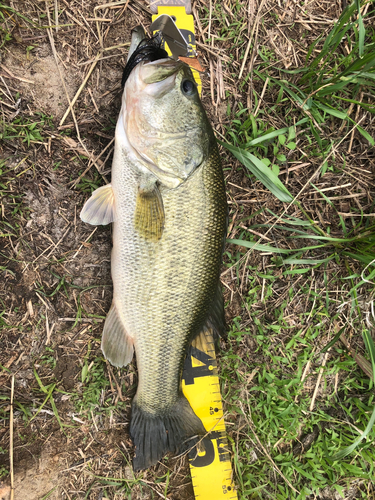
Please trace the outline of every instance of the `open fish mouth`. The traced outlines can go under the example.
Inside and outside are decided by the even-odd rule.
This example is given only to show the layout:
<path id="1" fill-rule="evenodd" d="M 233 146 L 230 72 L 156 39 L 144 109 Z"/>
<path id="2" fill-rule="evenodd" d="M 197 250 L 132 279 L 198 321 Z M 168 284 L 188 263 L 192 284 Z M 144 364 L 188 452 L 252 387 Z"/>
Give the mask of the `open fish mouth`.
<path id="1" fill-rule="evenodd" d="M 126 65 L 124 69 L 121 83 L 122 87 L 124 87 L 129 76 L 132 71 L 136 66 L 142 62 L 153 62 L 168 58 L 168 54 L 162 47 L 163 40 L 160 35 L 161 34 L 157 34 L 152 37 L 142 39 L 138 45 L 130 56 Z"/>
<path id="2" fill-rule="evenodd" d="M 168 87 L 172 87 L 175 81 L 175 77 L 179 70 L 183 65 L 183 63 L 174 60 L 170 58 L 166 58 L 148 62 L 143 64 L 140 72 L 140 76 L 143 83 L 147 85 L 152 84 L 156 84 L 161 82 Z"/>

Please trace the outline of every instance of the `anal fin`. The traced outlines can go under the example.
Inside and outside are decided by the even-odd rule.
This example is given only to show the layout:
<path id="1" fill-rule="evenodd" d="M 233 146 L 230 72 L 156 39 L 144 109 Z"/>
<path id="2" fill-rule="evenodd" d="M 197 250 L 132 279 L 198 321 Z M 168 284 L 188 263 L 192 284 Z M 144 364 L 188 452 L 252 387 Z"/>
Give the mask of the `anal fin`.
<path id="1" fill-rule="evenodd" d="M 127 333 L 118 315 L 115 304 L 113 302 L 112 305 L 105 321 L 102 338 L 101 348 L 106 359 L 113 365 L 117 367 L 122 367 L 128 364 L 132 360 L 134 351 L 133 340 Z"/>
<path id="2" fill-rule="evenodd" d="M 145 189 L 139 188 L 136 203 L 134 222 L 136 230 L 146 239 L 152 241 L 158 241 L 162 235 L 164 227 L 165 217 L 162 197 L 156 184 L 154 183 L 150 189 Z"/>

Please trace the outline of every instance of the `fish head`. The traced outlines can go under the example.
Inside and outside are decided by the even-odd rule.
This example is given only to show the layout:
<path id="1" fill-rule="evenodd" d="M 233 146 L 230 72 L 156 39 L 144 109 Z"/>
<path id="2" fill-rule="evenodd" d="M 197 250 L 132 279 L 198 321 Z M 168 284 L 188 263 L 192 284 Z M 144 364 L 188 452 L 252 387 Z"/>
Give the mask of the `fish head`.
<path id="1" fill-rule="evenodd" d="M 202 163 L 209 155 L 210 144 L 213 138 L 213 133 L 200 100 L 196 84 L 190 68 L 184 63 L 170 59 L 160 59 L 153 62 L 142 62 L 134 68 L 129 77 L 124 88 L 122 108 L 122 122 L 129 145 L 136 153 L 144 168 L 156 176 L 159 182 L 169 188 L 176 188 L 190 176 Z"/>

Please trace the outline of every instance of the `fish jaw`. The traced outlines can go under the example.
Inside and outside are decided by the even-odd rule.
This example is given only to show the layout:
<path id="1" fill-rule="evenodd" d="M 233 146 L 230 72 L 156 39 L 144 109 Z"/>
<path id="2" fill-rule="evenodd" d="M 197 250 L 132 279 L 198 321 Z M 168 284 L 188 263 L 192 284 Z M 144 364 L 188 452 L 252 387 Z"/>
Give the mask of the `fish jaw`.
<path id="1" fill-rule="evenodd" d="M 159 83 L 164 82 L 165 89 L 166 88 L 172 89 L 171 85 L 175 81 L 176 73 L 183 67 L 182 63 L 178 61 L 174 61 L 173 59 L 168 58 L 166 59 L 156 60 L 156 61 L 145 63 L 139 66 L 139 76 L 143 83 L 147 85 Z M 164 94 L 163 86 L 159 86 L 155 87 L 161 90 Z"/>

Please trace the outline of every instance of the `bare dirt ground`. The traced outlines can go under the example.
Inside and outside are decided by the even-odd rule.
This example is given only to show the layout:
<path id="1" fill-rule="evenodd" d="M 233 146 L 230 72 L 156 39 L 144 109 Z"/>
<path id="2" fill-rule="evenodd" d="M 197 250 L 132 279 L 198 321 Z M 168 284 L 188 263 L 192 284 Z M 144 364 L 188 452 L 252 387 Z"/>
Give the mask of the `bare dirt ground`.
<path id="1" fill-rule="evenodd" d="M 5 138 L 0 153 L 3 162 L 1 179 L 6 193 L 1 201 L 2 213 L 8 232 L 3 234 L 0 256 L 0 300 L 5 312 L 0 317 L 0 349 L 2 423 L 0 429 L 0 467 L 9 468 L 10 406 L 11 376 L 15 376 L 13 437 L 15 498 L 31 500 L 50 499 L 86 499 L 116 498 L 147 499 L 152 498 L 193 499 L 193 492 L 186 458 L 166 459 L 152 470 L 141 473 L 144 486 L 140 485 L 131 468 L 133 448 L 128 432 L 130 404 L 137 384 L 134 366 L 120 372 L 101 361 L 100 341 L 102 325 L 112 298 L 110 271 L 111 232 L 109 228 L 93 228 L 81 222 L 79 212 L 90 191 L 90 183 L 98 185 L 110 176 L 114 128 L 120 106 L 122 70 L 125 64 L 131 28 L 141 23 L 146 27 L 151 23 L 146 3 L 131 1 L 98 9 L 98 30 L 94 18 L 95 1 L 59 1 L 58 26 L 48 32 L 19 19 L 9 22 L 14 39 L 2 48 L 0 66 L 3 121 L 11 126 L 18 117 L 24 130 L 24 140 Z M 263 83 L 257 81 L 240 90 L 231 74 L 240 72 L 239 53 L 232 53 L 229 44 L 218 39 L 210 46 L 199 46 L 202 60 L 212 75 L 203 79 L 203 100 L 214 128 L 222 134 L 230 120 L 226 113 L 228 101 L 234 113 L 240 102 L 252 109 L 252 87 L 261 95 Z M 233 159 L 223 152 L 231 215 L 229 237 L 236 236 L 235 219 L 239 212 L 242 220 L 263 203 L 276 212 L 283 207 L 260 183 L 253 183 Z M 298 65 L 300 56 L 294 50 L 286 24 L 296 17 L 294 2 L 268 2 L 265 20 L 275 11 L 280 17 L 280 27 L 261 31 L 258 42 L 276 51 L 285 68 Z M 10 1 L 12 7 L 39 25 L 48 25 L 47 6 L 53 26 L 55 2 Z M 360 172 L 363 160 L 368 154 L 368 170 L 375 174 L 375 163 L 361 142 L 355 140 L 349 156 L 360 188 L 369 200 L 368 183 Z M 234 273 L 225 272 L 228 323 L 241 313 L 243 288 L 236 290 Z M 292 193 L 297 193 L 315 167 L 313 161 L 283 177 Z M 317 27 L 305 17 L 293 34 L 294 39 L 307 32 L 306 44 L 317 35 Z M 335 214 L 320 210 L 315 196 L 311 195 L 310 211 L 318 219 L 330 220 L 336 228 Z M 324 12 L 327 20 L 337 19 L 342 7 L 340 2 L 333 2 Z M 132 493 L 122 492 L 111 488 L 111 478 L 122 478 Z M 251 2 L 247 16 L 251 30 L 259 4 Z M 61 121 L 83 81 L 83 87 L 74 105 L 74 118 L 71 113 Z M 199 0 L 193 3 L 196 19 L 209 4 Z M 290 310 L 289 323 L 294 326 L 303 303 Z M 330 184 L 343 185 L 348 176 L 331 174 Z M 9 499 L 9 479 L 5 479 L 0 492 L 4 499 Z M 256 63 L 257 55 L 254 51 L 245 66 L 247 73 Z M 280 283 L 279 301 L 287 294 L 289 283 Z M 264 258 L 254 253 L 252 265 L 264 266 Z M 349 212 L 353 199 L 342 201 L 341 212 Z M 255 349 L 254 339 L 237 349 Z M 197 36 L 200 43 L 205 34 L 198 22 Z M 219 24 L 212 22 L 212 31 L 218 36 Z M 274 96 L 268 89 L 263 99 L 273 100 Z M 95 481 L 98 477 L 107 479 L 106 487 Z M 269 116 L 270 124 L 280 125 L 275 117 Z M 223 5 L 232 21 L 231 7 Z M 123 46 L 100 52 L 101 45 L 106 48 Z M 311 21 L 317 13 L 311 8 Z M 168 482 L 168 496 L 163 495 Z"/>

